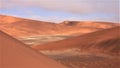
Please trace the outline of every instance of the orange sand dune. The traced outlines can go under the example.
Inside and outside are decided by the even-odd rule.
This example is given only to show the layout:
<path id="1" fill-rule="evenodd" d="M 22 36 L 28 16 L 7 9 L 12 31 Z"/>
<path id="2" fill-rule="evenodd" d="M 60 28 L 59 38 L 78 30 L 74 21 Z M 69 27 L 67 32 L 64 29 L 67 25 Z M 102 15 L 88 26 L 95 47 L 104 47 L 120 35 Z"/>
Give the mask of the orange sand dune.
<path id="1" fill-rule="evenodd" d="M 29 47 L 13 38 L 4 33 L 0 31 L 0 68 L 66 68 L 66 67 L 59 63 L 58 63 L 55 61 L 51 59 L 50 59 L 47 57 L 43 55 L 42 54 L 35 51 Z"/>
<path id="2" fill-rule="evenodd" d="M 51 32 L 51 29 L 54 29 L 55 25 L 54 23 L 39 21 L 26 19 L 14 17 L 10 16 L 0 15 L 0 30 L 2 30 L 9 34 L 13 36 L 26 36 L 44 34 L 44 31 L 47 33 Z"/>
<path id="3" fill-rule="evenodd" d="M 55 34 L 59 35 L 57 34 L 62 35 L 79 35 L 92 32 L 108 28 L 114 27 L 118 25 L 118 24 L 106 22 L 98 22 L 82 21 L 65 21 L 61 23 L 57 24 L 49 22 L 39 21 L 27 19 L 20 18 L 9 16 L 4 15 L 0 15 L 0 30 L 2 30 L 11 35 L 14 37 L 28 36 L 39 35 L 57 35 Z"/>
<path id="4" fill-rule="evenodd" d="M 94 52 L 101 52 L 113 54 L 118 55 L 120 54 L 120 27 L 116 27 L 108 29 L 107 29 L 99 31 L 98 31 L 91 33 L 83 35 L 76 37 L 71 38 L 59 41 L 47 43 L 48 44 L 38 45 L 33 46 L 33 48 L 37 49 L 38 50 L 63 50 L 73 48 L 78 48 L 82 51 L 86 51 L 91 52 L 89 51 Z"/>

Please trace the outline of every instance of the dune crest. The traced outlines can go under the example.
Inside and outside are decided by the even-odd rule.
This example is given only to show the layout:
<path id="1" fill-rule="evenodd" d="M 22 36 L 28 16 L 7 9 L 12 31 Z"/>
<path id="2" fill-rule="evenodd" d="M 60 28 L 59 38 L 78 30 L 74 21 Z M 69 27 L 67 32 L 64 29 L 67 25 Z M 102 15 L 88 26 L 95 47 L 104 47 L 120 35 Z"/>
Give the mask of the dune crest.
<path id="1" fill-rule="evenodd" d="M 34 50 L 22 43 L 18 41 L 10 36 L 9 36 L 1 31 L 0 32 L 0 68 L 68 68 L 63 65 L 49 58 L 42 54 L 37 52 L 37 51 Z"/>
<path id="2" fill-rule="evenodd" d="M 21 18 L 11 16 L 1 15 L 0 16 L 0 30 L 2 30 L 11 35 L 15 37 L 31 36 L 40 35 L 81 35 L 83 34 L 92 32 L 104 29 L 111 28 L 119 25 L 117 23 L 115 24 L 116 23 L 106 22 L 98 22 L 82 21 L 65 21 L 61 23 L 55 24 L 57 23 L 48 22 L 33 20 Z"/>

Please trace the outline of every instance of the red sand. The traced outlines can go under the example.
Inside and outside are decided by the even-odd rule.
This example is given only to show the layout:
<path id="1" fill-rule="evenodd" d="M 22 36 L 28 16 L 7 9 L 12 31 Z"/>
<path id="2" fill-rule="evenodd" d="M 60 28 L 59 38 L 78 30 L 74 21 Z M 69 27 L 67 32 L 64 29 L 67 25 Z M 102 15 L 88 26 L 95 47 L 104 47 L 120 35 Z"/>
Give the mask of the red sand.
<path id="1" fill-rule="evenodd" d="M 53 60 L 48 58 L 48 57 L 45 56 L 40 53 L 37 52 L 24 44 L 9 36 L 1 31 L 0 32 L 0 68 L 66 68 L 66 67 L 59 63 Z"/>
<path id="2" fill-rule="evenodd" d="M 81 50 L 90 52 L 88 51 L 98 52 L 96 51 L 101 52 L 103 52 L 113 54 L 120 54 L 120 27 L 114 27 L 116 28 L 107 29 L 91 33 L 75 37 L 59 41 L 52 42 L 41 45 L 42 44 L 38 45 L 36 45 L 32 47 L 38 50 L 63 50 L 73 48 L 79 48 Z"/>

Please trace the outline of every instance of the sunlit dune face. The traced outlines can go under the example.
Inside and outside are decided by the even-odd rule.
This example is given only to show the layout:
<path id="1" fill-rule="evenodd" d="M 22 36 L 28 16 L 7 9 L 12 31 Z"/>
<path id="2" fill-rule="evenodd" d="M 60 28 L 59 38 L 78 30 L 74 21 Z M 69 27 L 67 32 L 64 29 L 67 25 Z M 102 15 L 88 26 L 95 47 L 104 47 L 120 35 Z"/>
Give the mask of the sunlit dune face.
<path id="1" fill-rule="evenodd" d="M 25 36 L 41 35 L 81 35 L 83 34 L 92 32 L 104 29 L 115 27 L 118 24 L 113 23 L 103 22 L 85 21 L 65 21 L 59 24 L 47 22 L 33 20 L 21 18 L 14 17 L 10 16 L 0 15 L 0 30 L 2 30 L 11 35 L 14 36 L 20 37 Z"/>
<path id="2" fill-rule="evenodd" d="M 8 16 L 4 16 L 0 15 L 0 22 L 3 23 L 13 23 L 19 21 L 19 19 L 14 17 Z"/>
<path id="3" fill-rule="evenodd" d="M 88 21 L 78 24 L 84 27 L 89 27 L 96 28 L 100 28 L 104 29 L 113 27 L 114 23 L 102 22 L 97 22 L 92 21 Z M 117 24 L 116 23 L 116 25 L 117 25 Z"/>
<path id="4" fill-rule="evenodd" d="M 65 22 L 61 23 L 62 25 L 75 26 L 80 27 L 93 28 L 100 28 L 104 29 L 114 27 L 112 26 L 116 24 L 107 22 L 102 22 L 88 21 L 63 21 Z"/>

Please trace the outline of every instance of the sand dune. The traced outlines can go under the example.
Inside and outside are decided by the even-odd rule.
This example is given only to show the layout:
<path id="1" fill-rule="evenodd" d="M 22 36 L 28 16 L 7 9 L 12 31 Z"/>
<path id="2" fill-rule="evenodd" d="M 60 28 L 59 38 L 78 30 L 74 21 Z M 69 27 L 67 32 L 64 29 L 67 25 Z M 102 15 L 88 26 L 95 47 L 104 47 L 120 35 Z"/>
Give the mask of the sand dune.
<path id="1" fill-rule="evenodd" d="M 65 65 L 70 67 L 73 68 L 120 68 L 119 62 L 120 64 L 120 57 L 119 59 L 120 53 L 120 27 L 115 27 L 113 28 L 107 29 L 91 33 L 75 37 L 60 41 L 52 42 L 46 44 L 33 46 L 33 48 L 34 48 L 39 51 L 58 61 Z"/>
<path id="2" fill-rule="evenodd" d="M 66 68 L 66 67 L 59 63 L 51 59 L 50 59 L 42 54 L 37 52 L 24 44 L 18 41 L 10 36 L 9 36 L 1 31 L 0 32 L 0 68 Z"/>
<path id="3" fill-rule="evenodd" d="M 70 36 L 69 38 L 64 40 L 43 44 L 32 46 L 32 48 L 37 49 L 34 50 L 22 43 L 11 37 L 0 31 L 0 62 L 1 60 L 0 64 L 1 68 L 66 68 L 65 66 L 59 63 L 57 63 L 60 62 L 66 65 L 71 68 L 120 68 L 119 62 L 120 64 L 120 57 L 119 59 L 120 53 L 120 27 L 115 27 L 120 25 L 118 23 L 104 22 L 100 22 L 80 21 L 65 21 L 61 23 L 57 24 L 50 22 L 39 21 L 9 16 L 4 15 L 0 15 L 0 30 L 4 31 L 5 32 L 14 37 L 20 37 L 30 39 L 30 43 L 33 43 L 34 40 L 32 40 L 36 37 L 35 41 L 38 40 L 37 43 L 40 42 L 40 39 L 44 40 L 47 38 L 37 38 L 40 37 L 45 36 L 47 35 L 50 40 L 55 38 L 51 37 L 51 39 L 50 38 L 49 36 Z M 35 50 L 38 50 L 47 55 L 49 56 L 47 57 Z M 56 60 L 59 61 L 58 62 L 54 61 L 54 60 L 47 58 L 50 57 Z M 75 35 L 77 37 L 71 37 Z M 110 56 L 113 55 L 115 56 Z"/>
<path id="4" fill-rule="evenodd" d="M 92 32 L 108 28 L 114 27 L 118 25 L 118 24 L 107 22 L 98 22 L 82 21 L 65 21 L 61 23 L 57 24 L 50 22 L 39 21 L 27 19 L 15 17 L 12 16 L 0 15 L 0 30 L 2 30 L 11 35 L 14 37 L 32 36 L 41 35 L 79 35 Z"/>
<path id="5" fill-rule="evenodd" d="M 56 25 L 54 23 L 39 21 L 26 19 L 14 17 L 10 16 L 0 15 L 0 30 L 2 30 L 11 35 L 15 37 L 16 36 L 27 36 L 36 35 L 40 34 L 40 35 L 44 34 L 44 30 L 47 34 L 49 30 L 50 33 L 52 28 L 53 29 L 54 29 L 53 25 L 54 26 Z"/>
<path id="6" fill-rule="evenodd" d="M 47 43 L 42 45 L 36 45 L 32 47 L 38 50 L 64 50 L 73 48 L 77 48 L 81 50 L 82 51 L 93 52 L 97 52 L 95 53 L 100 52 L 110 54 L 120 55 L 120 44 L 119 46 L 120 42 L 120 27 L 116 27 L 108 29 L 107 29 L 99 31 L 98 31 L 91 33 L 75 37 L 59 41 Z"/>

